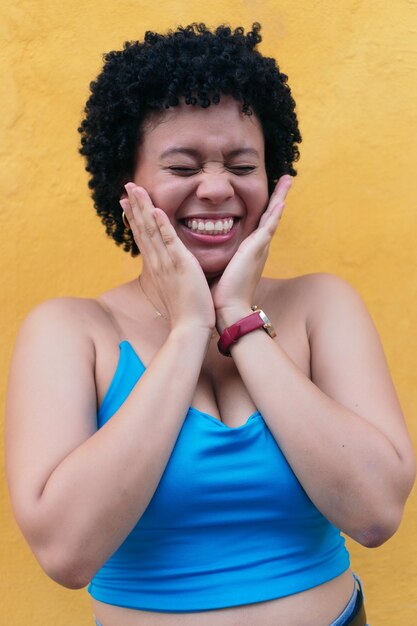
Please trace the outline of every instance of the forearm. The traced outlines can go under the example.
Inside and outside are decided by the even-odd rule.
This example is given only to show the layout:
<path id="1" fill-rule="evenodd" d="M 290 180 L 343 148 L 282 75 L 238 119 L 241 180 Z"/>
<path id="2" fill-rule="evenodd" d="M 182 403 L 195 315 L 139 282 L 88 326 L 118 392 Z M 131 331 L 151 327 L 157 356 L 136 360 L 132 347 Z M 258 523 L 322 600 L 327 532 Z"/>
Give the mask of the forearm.
<path id="1" fill-rule="evenodd" d="M 182 330 L 173 331 L 129 396 L 110 421 L 63 460 L 49 478 L 36 504 L 39 551 L 38 557 L 53 578 L 69 586 L 81 586 L 87 582 L 123 541 L 143 513 L 155 491 L 173 448 L 194 393 L 210 336 L 209 332 L 201 329 L 194 332 Z"/>
<path id="2" fill-rule="evenodd" d="M 276 341 L 272 341 L 263 330 L 257 330 L 241 338 L 231 349 L 232 356 L 248 391 L 297 477 L 311 499 L 325 516 L 343 531 L 357 540 L 368 545 L 377 543 L 395 530 L 398 524 L 404 499 L 402 460 L 389 439 L 364 418 L 335 401 L 323 392 L 295 365 Z M 242 311 L 240 315 L 223 320 L 222 326 L 229 325 L 249 312 Z"/>

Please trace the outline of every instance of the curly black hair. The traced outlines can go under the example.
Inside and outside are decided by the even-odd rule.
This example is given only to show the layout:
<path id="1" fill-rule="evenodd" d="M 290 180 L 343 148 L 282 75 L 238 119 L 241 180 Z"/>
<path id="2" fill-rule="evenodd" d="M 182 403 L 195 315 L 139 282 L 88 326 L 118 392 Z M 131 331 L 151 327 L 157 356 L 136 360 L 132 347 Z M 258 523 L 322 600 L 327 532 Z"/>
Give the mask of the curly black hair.
<path id="1" fill-rule="evenodd" d="M 78 129 L 81 135 L 80 153 L 86 158 L 86 169 L 90 174 L 89 185 L 97 212 L 105 226 L 107 234 L 133 256 L 140 254 L 131 232 L 124 226 L 119 201 L 126 183 L 132 178 L 137 148 L 140 143 L 143 123 L 151 112 L 177 106 L 182 97 L 188 105 L 198 105 L 204 108 L 219 102 L 222 94 L 231 96 L 242 104 L 242 112 L 248 115 L 255 113 L 261 122 L 265 140 L 265 159 L 269 193 L 271 193 L 279 177 L 285 174 L 297 175 L 292 163 L 300 158 L 297 143 L 301 142 L 294 102 L 285 74 L 281 73 L 274 59 L 262 56 L 256 48 L 261 40 L 259 23 L 254 23 L 251 30 L 245 34 L 244 28 L 238 27 L 233 32 L 229 26 L 221 25 L 211 32 L 202 22 L 171 30 L 165 35 L 147 31 L 143 41 L 125 42 L 123 50 L 110 52 L 104 55 L 104 66 L 96 80 L 90 84 L 91 94 L 84 109 L 85 117 Z"/>

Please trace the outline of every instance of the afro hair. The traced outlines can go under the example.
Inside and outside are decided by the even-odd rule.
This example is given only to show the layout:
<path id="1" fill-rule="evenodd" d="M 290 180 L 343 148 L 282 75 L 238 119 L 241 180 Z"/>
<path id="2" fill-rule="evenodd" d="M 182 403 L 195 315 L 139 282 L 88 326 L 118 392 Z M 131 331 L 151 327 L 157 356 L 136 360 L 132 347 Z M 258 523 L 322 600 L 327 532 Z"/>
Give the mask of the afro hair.
<path id="1" fill-rule="evenodd" d="M 204 107 L 219 103 L 222 94 L 231 96 L 242 104 L 242 113 L 249 115 L 255 112 L 261 123 L 265 141 L 265 159 L 269 194 L 282 174 L 297 175 L 292 163 L 300 158 L 297 143 L 301 142 L 294 102 L 285 74 L 281 73 L 274 59 L 262 56 L 256 48 L 261 40 L 259 23 L 253 23 L 251 31 L 245 33 L 241 26 L 232 31 L 227 25 L 221 25 L 212 31 L 202 23 L 194 23 L 163 34 L 146 31 L 144 41 L 125 42 L 123 49 L 105 54 L 103 70 L 90 85 L 91 94 L 84 109 L 85 117 L 78 129 L 81 135 L 80 153 L 86 158 L 86 169 L 90 175 L 89 185 L 96 210 L 106 228 L 107 234 L 133 256 L 140 254 L 131 231 L 124 226 L 119 202 L 127 182 L 131 180 L 144 121 L 153 112 L 177 106 L 182 98 L 186 104 Z"/>

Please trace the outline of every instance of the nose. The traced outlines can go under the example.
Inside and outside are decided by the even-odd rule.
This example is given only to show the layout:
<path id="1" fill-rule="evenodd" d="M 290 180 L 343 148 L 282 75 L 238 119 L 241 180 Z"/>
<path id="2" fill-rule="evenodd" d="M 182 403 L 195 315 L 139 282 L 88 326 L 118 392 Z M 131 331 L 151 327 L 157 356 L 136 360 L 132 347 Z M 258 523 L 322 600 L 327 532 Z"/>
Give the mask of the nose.
<path id="1" fill-rule="evenodd" d="M 203 173 L 196 190 L 196 196 L 201 200 L 206 200 L 213 204 L 219 204 L 233 197 L 234 195 L 234 189 L 227 172 L 206 172 Z"/>

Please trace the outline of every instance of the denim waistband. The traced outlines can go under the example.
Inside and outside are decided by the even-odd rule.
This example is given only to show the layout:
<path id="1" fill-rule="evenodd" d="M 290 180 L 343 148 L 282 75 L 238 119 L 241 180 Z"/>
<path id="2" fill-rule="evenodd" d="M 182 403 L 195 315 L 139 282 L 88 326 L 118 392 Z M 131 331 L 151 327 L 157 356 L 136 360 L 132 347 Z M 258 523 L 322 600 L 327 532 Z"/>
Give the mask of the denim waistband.
<path id="1" fill-rule="evenodd" d="M 355 587 L 349 601 L 343 610 L 340 614 L 329 626 L 342 626 L 346 619 L 351 616 L 355 607 L 356 601 L 357 596 L 358 598 L 358 584 L 360 585 L 359 579 L 354 573 L 353 575 L 355 582 Z"/>
<path id="2" fill-rule="evenodd" d="M 360 580 L 357 575 L 353 574 L 355 581 L 355 586 L 352 594 L 346 606 L 342 612 L 329 626 L 342 626 L 346 621 L 352 614 L 354 610 L 358 594 L 360 589 L 363 597 L 362 585 Z"/>

